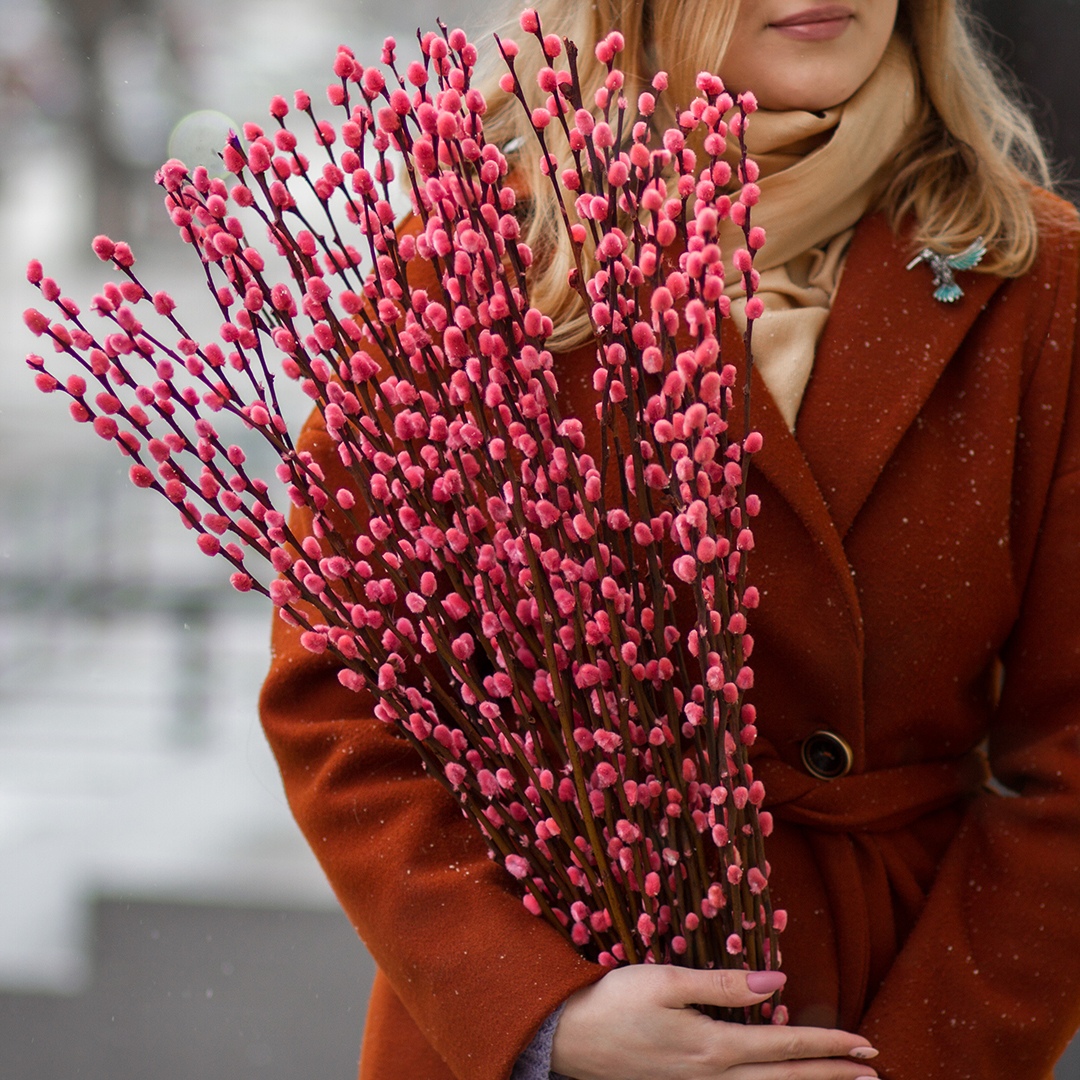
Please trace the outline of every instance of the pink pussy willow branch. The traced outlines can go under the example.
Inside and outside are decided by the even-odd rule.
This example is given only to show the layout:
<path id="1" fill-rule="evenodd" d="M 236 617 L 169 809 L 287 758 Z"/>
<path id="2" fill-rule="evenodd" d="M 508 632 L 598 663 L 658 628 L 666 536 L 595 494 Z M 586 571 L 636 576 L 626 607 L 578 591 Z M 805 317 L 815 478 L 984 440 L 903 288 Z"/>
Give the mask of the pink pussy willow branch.
<path id="1" fill-rule="evenodd" d="M 525 904 L 601 964 L 656 962 L 761 968 L 777 967 L 784 912 L 772 909 L 763 844 L 773 825 L 747 756 L 756 736 L 749 620 L 759 595 L 746 576 L 759 500 L 747 491 L 748 466 L 762 439 L 748 427 L 752 329 L 761 309 L 753 260 L 765 237 L 749 220 L 759 194 L 741 136 L 756 105 L 749 94 L 733 101 L 716 75 L 699 75 L 697 97 L 658 138 L 651 120 L 667 80 L 658 74 L 629 122 L 615 31 L 596 46 L 608 78 L 591 103 L 583 102 L 574 44 L 545 34 L 530 10 L 521 25 L 545 53 L 537 108 L 515 72 L 516 43 L 498 42 L 508 68 L 502 87 L 529 109 L 546 172 L 557 194 L 576 263 L 570 282 L 586 303 L 595 337 L 599 446 L 587 446 L 583 421 L 560 413 L 548 317 L 529 303 L 530 250 L 520 240 L 519 205 L 506 155 L 483 137 L 484 98 L 472 85 L 476 51 L 460 30 L 421 37 L 421 58 L 399 73 L 393 40 L 383 50 L 384 73 L 340 49 L 328 98 L 345 115 L 338 125 L 317 119 L 307 94 L 295 98 L 324 160 L 318 170 L 301 150 L 283 98 L 272 102 L 273 134 L 251 123 L 223 149 L 232 185 L 172 160 L 158 174 L 174 224 L 197 251 L 223 320 L 218 340 L 199 345 L 177 319 L 171 298 L 143 287 L 128 247 L 99 236 L 93 249 L 123 275 L 91 303 L 105 330 L 96 333 L 35 262 L 27 275 L 61 314 L 57 322 L 32 309 L 25 320 L 77 366 L 66 378 L 30 355 L 40 389 L 68 396 L 72 414 L 132 459 L 131 479 L 172 501 L 203 551 L 232 563 L 234 586 L 267 594 L 310 651 L 331 656 L 344 686 L 375 695 L 375 715 L 405 737 L 485 835 L 494 855 L 523 886 Z M 729 315 L 718 229 L 725 218 L 741 227 L 746 244 L 732 256 L 748 299 L 742 432 L 732 430 L 737 367 L 722 358 L 720 324 Z M 351 483 L 331 484 L 324 464 L 296 446 L 276 400 L 271 357 L 314 401 Z M 298 534 L 237 447 L 218 434 L 219 416 L 235 416 L 272 446 L 290 503 L 307 510 L 311 528 Z M 414 201 L 412 225 L 396 230 L 390 198 L 396 152 Z M 549 149 L 549 129 L 560 131 L 572 155 L 562 166 Z M 746 1018 L 785 1020 L 784 1007 L 770 1003 Z M 260 253 L 250 230 L 266 231 L 270 250 Z M 283 259 L 289 281 L 272 280 Z"/>

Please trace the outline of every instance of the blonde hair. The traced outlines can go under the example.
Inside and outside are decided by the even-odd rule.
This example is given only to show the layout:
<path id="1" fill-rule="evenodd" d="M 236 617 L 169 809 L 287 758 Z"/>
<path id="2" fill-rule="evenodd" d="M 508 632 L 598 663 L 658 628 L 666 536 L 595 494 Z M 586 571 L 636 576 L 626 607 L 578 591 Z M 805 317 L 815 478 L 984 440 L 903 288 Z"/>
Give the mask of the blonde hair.
<path id="1" fill-rule="evenodd" d="M 1031 185 L 1053 186 L 1046 153 L 1011 76 L 991 58 L 965 0 L 901 0 L 897 28 L 913 46 L 918 68 L 918 119 L 911 140 L 897 155 L 895 172 L 878 203 L 896 232 L 906 220 L 913 219 L 912 246 L 956 253 L 983 236 L 991 250 L 979 269 L 1011 277 L 1026 273 L 1036 256 L 1038 224 L 1031 200 Z M 739 0 L 712 0 L 708 4 L 679 0 L 533 0 L 545 30 L 577 42 L 584 99 L 588 104 L 607 73 L 593 53 L 596 42 L 613 27 L 622 31 L 627 46 L 617 61 L 624 74 L 632 124 L 638 95 L 660 69 L 669 73 L 668 103 L 685 104 L 694 97 L 697 73 L 718 70 L 734 24 Z M 522 236 L 536 254 L 531 286 L 532 301 L 550 314 L 557 326 L 551 346 L 567 348 L 587 339 L 590 325 L 576 293 L 566 285 L 572 257 L 550 181 L 540 173 L 538 155 L 527 153 L 513 162 L 529 195 Z M 532 130 L 521 106 L 498 88 L 498 76 L 506 69 L 496 53 L 489 66 L 490 82 L 482 87 L 490 105 L 484 128 L 488 139 L 506 145 L 519 138 L 532 147 Z M 536 87 L 536 75 L 543 63 L 538 48 L 528 48 L 515 17 L 504 29 L 523 46 L 515 65 L 527 94 Z M 566 142 L 553 124 L 546 130 L 550 149 L 562 162 L 570 158 Z M 660 114 L 652 122 L 665 126 L 670 117 Z"/>

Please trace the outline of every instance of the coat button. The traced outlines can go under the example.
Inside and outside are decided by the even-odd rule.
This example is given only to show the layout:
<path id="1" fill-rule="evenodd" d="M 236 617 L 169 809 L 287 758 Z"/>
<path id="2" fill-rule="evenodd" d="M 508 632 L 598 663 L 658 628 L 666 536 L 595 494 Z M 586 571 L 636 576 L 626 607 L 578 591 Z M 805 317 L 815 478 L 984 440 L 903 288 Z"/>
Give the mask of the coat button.
<path id="1" fill-rule="evenodd" d="M 833 780 L 845 776 L 852 767 L 854 759 L 852 749 L 844 739 L 831 731 L 819 730 L 810 735 L 802 744 L 801 753 L 802 761 L 808 773 L 821 780 Z"/>

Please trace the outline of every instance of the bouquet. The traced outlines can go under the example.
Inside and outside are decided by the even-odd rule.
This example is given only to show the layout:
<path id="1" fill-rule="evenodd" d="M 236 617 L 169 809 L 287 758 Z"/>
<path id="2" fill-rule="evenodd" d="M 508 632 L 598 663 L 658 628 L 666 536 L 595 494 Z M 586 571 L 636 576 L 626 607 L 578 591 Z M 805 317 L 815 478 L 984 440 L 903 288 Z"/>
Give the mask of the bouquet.
<path id="1" fill-rule="evenodd" d="M 608 75 L 592 101 L 584 101 L 575 45 L 544 32 L 533 10 L 520 23 L 543 55 L 537 107 L 516 72 L 517 43 L 497 41 L 507 67 L 500 86 L 526 108 L 575 262 L 567 284 L 581 295 L 594 334 L 599 445 L 587 445 L 582 419 L 560 413 L 547 316 L 529 303 L 530 249 L 520 241 L 520 195 L 506 149 L 484 139 L 485 97 L 472 85 L 478 52 L 459 29 L 420 36 L 420 56 L 401 73 L 392 39 L 377 66 L 365 67 L 342 46 L 327 95 L 341 122 L 318 119 L 307 94 L 271 102 L 271 131 L 250 123 L 222 149 L 231 184 L 172 159 L 157 174 L 172 220 L 197 254 L 223 321 L 218 340 L 199 343 L 185 331 L 170 297 L 141 283 L 128 245 L 98 236 L 92 247 L 121 277 L 92 299 L 90 321 L 34 261 L 27 275 L 59 317 L 28 310 L 25 323 L 75 369 L 63 375 L 40 355 L 27 357 L 41 390 L 67 396 L 72 416 L 131 458 L 130 480 L 171 501 L 203 552 L 231 563 L 234 588 L 266 594 L 312 653 L 327 653 L 345 687 L 375 696 L 375 715 L 411 744 L 431 774 L 449 788 L 522 891 L 524 904 L 602 966 L 646 962 L 776 968 L 785 914 L 770 902 L 764 842 L 773 825 L 747 755 L 756 738 L 750 619 L 760 597 L 746 575 L 759 499 L 747 491 L 748 468 L 762 438 L 749 426 L 752 326 L 762 310 L 753 263 L 765 234 L 750 221 L 759 192 L 742 137 L 756 104 L 748 93 L 733 101 L 717 76 L 705 73 L 668 130 L 654 131 L 664 74 L 639 96 L 633 120 L 617 58 L 624 41 L 612 31 L 595 50 Z M 286 427 L 274 390 L 275 360 L 312 400 L 352 482 L 339 488 Z M 718 228 L 729 218 L 746 241 L 730 257 L 747 296 L 741 417 L 736 421 L 738 368 L 721 354 L 721 321 L 730 314 Z M 220 417 L 238 418 L 272 446 L 289 502 L 307 511 L 310 529 L 297 531 L 238 447 L 219 435 Z M 412 194 L 413 216 L 397 228 L 390 198 L 397 171 Z M 321 165 L 305 155 L 289 118 L 310 124 Z M 785 1022 L 785 1008 L 775 999 L 738 1018 Z M 570 151 L 560 163 L 551 133 Z"/>

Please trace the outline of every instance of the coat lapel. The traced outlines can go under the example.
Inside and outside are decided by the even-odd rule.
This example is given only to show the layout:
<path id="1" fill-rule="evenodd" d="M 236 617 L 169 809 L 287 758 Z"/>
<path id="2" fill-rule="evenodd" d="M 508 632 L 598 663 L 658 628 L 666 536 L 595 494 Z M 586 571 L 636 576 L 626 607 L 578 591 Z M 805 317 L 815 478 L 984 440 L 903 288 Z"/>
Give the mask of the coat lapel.
<path id="1" fill-rule="evenodd" d="M 932 276 L 928 266 L 905 270 L 911 254 L 902 238 L 895 237 L 881 214 L 864 219 L 856 229 L 839 289 L 815 359 L 814 369 L 798 416 L 796 436 L 791 433 L 761 378 L 755 370 L 752 386 L 753 426 L 763 434 L 764 447 L 752 462 L 805 526 L 817 557 L 824 558 L 844 603 L 857 648 L 862 638 L 858 598 L 843 540 L 889 459 L 919 413 L 952 356 L 1002 280 L 992 275 L 966 273 L 959 279 L 966 294 L 953 305 L 934 300 Z M 732 326 L 726 326 L 725 355 L 741 369 L 742 344 Z"/>
<path id="2" fill-rule="evenodd" d="M 786 502 L 809 536 L 809 550 L 797 556 L 809 572 L 816 573 L 822 559 L 843 602 L 832 609 L 835 616 L 845 614 L 850 638 L 856 649 L 861 648 L 862 633 L 857 596 L 840 536 L 833 523 L 829 509 L 797 440 L 791 432 L 756 368 L 753 373 L 751 389 L 751 427 L 759 431 L 763 438 L 763 448 L 752 460 L 751 469 L 765 477 L 775 494 Z M 740 386 L 744 371 L 742 339 L 731 322 L 724 323 L 724 359 L 738 367 Z M 736 430 L 742 432 L 741 395 L 737 395 L 737 404 L 733 420 Z M 770 515 L 770 500 L 775 496 L 770 492 L 763 497 L 763 515 Z"/>
<path id="3" fill-rule="evenodd" d="M 1003 279 L 987 274 L 963 273 L 959 278 L 966 295 L 952 305 L 934 300 L 931 270 L 922 263 L 911 271 L 905 270 L 911 254 L 903 240 L 893 235 L 881 214 L 865 219 L 857 228 L 831 314 L 817 352 L 814 369 L 797 419 L 797 440 L 840 539 L 845 536 L 897 446 L 918 415 L 951 357 Z"/>

